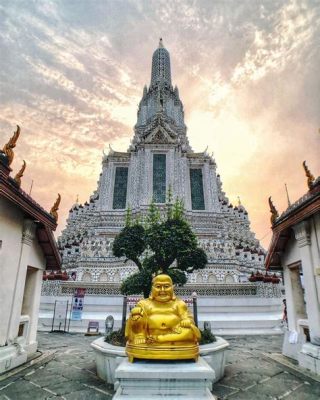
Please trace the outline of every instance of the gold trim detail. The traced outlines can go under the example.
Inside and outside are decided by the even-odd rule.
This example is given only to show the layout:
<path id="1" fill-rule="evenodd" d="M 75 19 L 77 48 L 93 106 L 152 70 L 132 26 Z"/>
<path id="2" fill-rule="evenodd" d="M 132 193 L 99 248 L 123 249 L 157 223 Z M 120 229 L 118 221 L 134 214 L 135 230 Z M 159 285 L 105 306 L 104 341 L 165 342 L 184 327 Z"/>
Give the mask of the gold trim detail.
<path id="1" fill-rule="evenodd" d="M 23 160 L 23 164 L 21 168 L 17 174 L 15 175 L 14 179 L 20 188 L 21 184 L 21 179 L 25 170 L 26 166 L 26 164 L 25 160 Z"/>
<path id="2" fill-rule="evenodd" d="M 271 211 L 271 216 L 270 221 L 273 226 L 276 221 L 276 220 L 279 216 L 279 214 L 273 203 L 271 199 L 271 195 L 268 200 L 269 201 L 270 213 Z"/>
<path id="3" fill-rule="evenodd" d="M 58 192 L 58 196 L 55 202 L 50 211 L 50 216 L 51 214 L 56 221 L 58 220 L 58 215 L 57 211 L 58 211 L 61 200 L 61 196 Z"/>
<path id="4" fill-rule="evenodd" d="M 312 189 L 313 184 L 315 180 L 314 176 L 313 176 L 308 167 L 306 164 L 306 161 L 304 161 L 303 164 L 302 164 L 305 171 L 305 172 L 307 179 L 307 184 L 309 189 Z"/>
<path id="5" fill-rule="evenodd" d="M 14 153 L 12 149 L 16 146 L 16 143 L 19 137 L 20 133 L 20 129 L 19 125 L 17 125 L 17 129 L 9 140 L 4 146 L 2 152 L 7 156 L 8 160 L 8 165 L 9 167 L 12 163 L 14 157 Z"/>

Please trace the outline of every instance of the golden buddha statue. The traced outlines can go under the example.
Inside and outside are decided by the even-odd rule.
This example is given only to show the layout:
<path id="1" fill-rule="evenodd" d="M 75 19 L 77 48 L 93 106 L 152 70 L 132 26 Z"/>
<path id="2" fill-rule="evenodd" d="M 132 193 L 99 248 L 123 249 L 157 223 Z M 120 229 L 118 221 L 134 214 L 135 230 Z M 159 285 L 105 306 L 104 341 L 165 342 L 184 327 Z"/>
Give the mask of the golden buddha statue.
<path id="1" fill-rule="evenodd" d="M 169 359 L 173 360 L 182 359 L 198 359 L 199 351 L 198 341 L 201 336 L 199 329 L 196 326 L 185 302 L 180 299 L 177 299 L 174 293 L 172 280 L 168 275 L 162 274 L 153 278 L 151 295 L 148 299 L 144 299 L 138 302 L 136 306 L 131 310 L 130 316 L 126 324 L 125 334 L 127 341 L 126 350 L 130 363 L 134 358 L 145 359 Z"/>

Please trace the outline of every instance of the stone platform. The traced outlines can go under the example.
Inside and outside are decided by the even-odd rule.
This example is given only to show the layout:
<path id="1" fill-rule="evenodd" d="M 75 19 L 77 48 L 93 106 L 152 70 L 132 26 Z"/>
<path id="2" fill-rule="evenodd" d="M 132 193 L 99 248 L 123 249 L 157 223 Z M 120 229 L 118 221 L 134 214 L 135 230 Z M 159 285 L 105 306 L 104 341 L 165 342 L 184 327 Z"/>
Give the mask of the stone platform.
<path id="1" fill-rule="evenodd" d="M 211 394 L 212 384 L 215 378 L 215 373 L 211 367 L 200 357 L 198 362 L 174 361 L 155 361 L 141 360 L 131 363 L 125 358 L 116 370 L 115 376 L 117 381 L 115 385 L 116 393 L 113 399 L 116 400 L 124 399 L 131 400 L 148 400 L 166 397 L 173 400 L 180 399 L 194 400 L 197 399 L 217 399 Z"/>

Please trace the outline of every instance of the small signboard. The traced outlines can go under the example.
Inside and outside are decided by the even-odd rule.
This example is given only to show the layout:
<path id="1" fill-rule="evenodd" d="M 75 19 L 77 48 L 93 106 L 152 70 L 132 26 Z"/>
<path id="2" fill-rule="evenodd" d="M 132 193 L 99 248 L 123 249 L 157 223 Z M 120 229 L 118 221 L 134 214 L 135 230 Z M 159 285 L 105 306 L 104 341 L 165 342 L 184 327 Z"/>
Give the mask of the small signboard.
<path id="1" fill-rule="evenodd" d="M 65 332 L 66 328 L 67 315 L 68 309 L 69 301 L 64 301 L 56 300 L 55 302 L 53 315 L 52 324 L 52 331 L 54 331 Z"/>
<path id="2" fill-rule="evenodd" d="M 84 301 L 85 292 L 85 288 L 78 288 L 75 290 L 75 294 L 73 300 L 72 306 L 71 319 L 80 321 L 82 320 L 82 316 Z"/>

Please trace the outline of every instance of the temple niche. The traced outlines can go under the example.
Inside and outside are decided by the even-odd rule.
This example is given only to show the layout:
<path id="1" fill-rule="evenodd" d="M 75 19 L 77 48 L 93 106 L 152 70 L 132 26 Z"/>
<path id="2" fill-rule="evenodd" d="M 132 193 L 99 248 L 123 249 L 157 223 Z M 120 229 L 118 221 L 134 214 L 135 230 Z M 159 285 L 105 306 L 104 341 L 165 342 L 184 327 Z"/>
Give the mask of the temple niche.
<path id="1" fill-rule="evenodd" d="M 172 85 L 169 53 L 161 41 L 153 55 L 150 87 L 144 86 L 142 98 L 139 104 L 136 123 L 132 140 L 127 151 L 115 151 L 110 147 L 109 153 L 102 157 L 102 170 L 95 191 L 84 204 L 76 203 L 71 207 L 66 226 L 58 240 L 63 266 L 69 273 L 76 272 L 76 283 L 86 284 L 87 292 L 92 294 L 119 295 L 119 288 L 122 280 L 135 271 L 136 266 L 112 255 L 112 242 L 125 224 L 126 208 L 131 207 L 133 217 L 143 218 L 146 214 L 152 198 L 160 209 L 164 208 L 168 191 L 170 187 L 174 198 L 183 199 L 186 212 L 186 217 L 192 226 L 200 245 L 207 252 L 208 262 L 206 269 L 189 274 L 187 284 L 183 289 L 184 294 L 192 293 L 196 284 L 198 293 L 204 295 L 216 295 L 224 287 L 222 294 L 246 294 L 254 289 L 243 286 L 251 273 L 264 268 L 265 251 L 251 230 L 247 211 L 240 201 L 236 206 L 232 205 L 223 190 L 215 159 L 207 151 L 194 152 L 189 144 L 184 117 L 184 110 L 178 88 Z M 72 293 L 65 282 L 63 286 L 65 293 Z M 51 293 L 47 282 L 48 289 L 43 289 L 45 294 Z"/>

